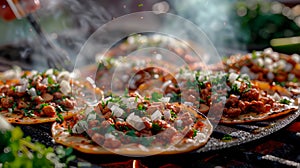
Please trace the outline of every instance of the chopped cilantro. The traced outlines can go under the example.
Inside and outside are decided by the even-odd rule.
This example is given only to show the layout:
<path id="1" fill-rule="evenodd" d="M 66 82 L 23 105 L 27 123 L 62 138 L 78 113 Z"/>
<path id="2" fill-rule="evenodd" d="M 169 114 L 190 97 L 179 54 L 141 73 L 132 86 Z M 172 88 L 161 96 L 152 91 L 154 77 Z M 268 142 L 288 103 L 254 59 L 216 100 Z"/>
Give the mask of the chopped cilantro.
<path id="1" fill-rule="evenodd" d="M 193 137 L 195 137 L 196 136 L 198 131 L 195 129 L 193 129 Z"/>
<path id="2" fill-rule="evenodd" d="M 290 81 L 296 83 L 299 81 L 297 78 L 294 78 Z"/>
<path id="3" fill-rule="evenodd" d="M 140 103 L 139 105 L 138 103 L 138 110 L 146 110 L 146 106 L 145 108 L 144 104 Z"/>
<path id="4" fill-rule="evenodd" d="M 48 92 L 53 94 L 53 93 L 61 91 L 60 90 L 60 85 L 57 83 L 53 83 L 52 85 L 47 87 L 47 90 Z"/>
<path id="5" fill-rule="evenodd" d="M 56 105 L 56 112 L 59 113 L 64 111 L 62 107 L 58 105 L 57 107 Z"/>
<path id="6" fill-rule="evenodd" d="M 155 138 L 153 137 L 141 137 L 140 139 L 140 143 L 145 146 L 148 147 L 146 146 L 150 146 Z"/>
<path id="7" fill-rule="evenodd" d="M 14 111 L 14 110 L 17 106 L 17 102 L 14 102 L 12 106 L 12 110 Z"/>
<path id="8" fill-rule="evenodd" d="M 180 73 L 182 75 L 184 72 L 185 71 L 181 68 L 179 71 L 179 75 Z"/>
<path id="9" fill-rule="evenodd" d="M 36 91 L 37 95 L 41 95 L 41 91 L 37 90 Z"/>
<path id="10" fill-rule="evenodd" d="M 64 118 L 61 113 L 57 113 L 56 123 L 57 122 L 59 122 L 60 123 L 64 121 Z"/>
<path id="11" fill-rule="evenodd" d="M 48 76 L 47 78 L 48 80 L 48 84 L 52 85 L 52 84 L 56 83 L 55 82 L 52 77 Z"/>
<path id="12" fill-rule="evenodd" d="M 60 72 L 58 69 L 53 69 L 53 74 L 56 76 L 58 76 Z"/>
<path id="13" fill-rule="evenodd" d="M 129 94 L 128 88 L 126 88 L 123 95 L 125 97 L 130 97 L 128 96 Z"/>
<path id="14" fill-rule="evenodd" d="M 41 111 L 44 107 L 50 105 L 47 103 L 42 103 L 40 106 L 39 111 Z"/>
<path id="15" fill-rule="evenodd" d="M 275 84 L 283 87 L 285 86 L 285 82 L 275 82 Z"/>
<path id="16" fill-rule="evenodd" d="M 23 108 L 24 115 L 29 117 L 33 117 L 34 115 L 33 111 L 32 110 L 24 109 Z"/>
<path id="17" fill-rule="evenodd" d="M 200 98 L 198 98 L 198 101 L 201 103 L 205 103 L 205 100 L 204 100 Z"/>
<path id="18" fill-rule="evenodd" d="M 159 102 L 160 100 L 163 96 L 162 94 L 155 92 L 154 91 L 151 95 L 151 100 L 154 102 Z"/>
<path id="19" fill-rule="evenodd" d="M 161 126 L 160 127 L 157 123 L 153 123 L 152 125 L 151 132 L 152 130 L 153 134 L 156 134 L 163 130 Z"/>
<path id="20" fill-rule="evenodd" d="M 186 84 L 188 88 L 196 88 L 197 85 L 196 82 L 194 82 L 188 79 Z"/>
<path id="21" fill-rule="evenodd" d="M 258 58 L 258 57 L 255 50 L 253 50 L 252 55 L 252 59 L 254 59 Z"/>
<path id="22" fill-rule="evenodd" d="M 130 130 L 126 132 L 126 135 L 134 137 L 136 137 L 135 131 L 134 130 Z"/>
<path id="23" fill-rule="evenodd" d="M 232 136 L 228 134 L 225 134 L 222 139 L 224 141 L 231 141 L 232 140 Z"/>
<path id="24" fill-rule="evenodd" d="M 290 104 L 291 102 L 291 101 L 285 98 L 284 98 L 280 100 L 279 103 L 284 104 Z"/>
<path id="25" fill-rule="evenodd" d="M 114 126 L 113 124 L 109 126 L 106 131 L 107 131 L 107 133 L 113 132 L 115 129 L 115 124 Z"/>
<path id="26" fill-rule="evenodd" d="M 231 91 L 229 91 L 233 94 L 239 94 L 240 92 L 240 88 L 238 88 L 238 87 L 235 83 L 233 86 L 232 84 Z"/>
<path id="27" fill-rule="evenodd" d="M 11 89 L 15 92 L 16 91 L 16 87 L 15 86 L 11 86 Z"/>

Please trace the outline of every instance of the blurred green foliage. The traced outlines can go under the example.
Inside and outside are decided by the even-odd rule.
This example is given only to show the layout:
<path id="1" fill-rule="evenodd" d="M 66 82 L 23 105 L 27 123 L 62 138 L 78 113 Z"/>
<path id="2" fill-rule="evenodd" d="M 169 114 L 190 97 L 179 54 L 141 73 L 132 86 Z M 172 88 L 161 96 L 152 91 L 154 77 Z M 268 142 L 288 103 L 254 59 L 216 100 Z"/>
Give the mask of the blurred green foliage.
<path id="1" fill-rule="evenodd" d="M 236 13 L 238 18 L 241 25 L 241 33 L 239 37 L 240 42 L 247 43 L 248 49 L 262 49 L 270 46 L 270 40 L 277 38 L 289 37 L 296 36 L 300 36 L 300 29 L 293 19 L 296 17 L 292 13 L 291 9 L 278 2 L 274 1 L 252 0 L 238 0 L 235 4 Z"/>
<path id="2" fill-rule="evenodd" d="M 40 143 L 36 142 L 37 143 L 32 143 L 30 137 L 23 138 L 23 132 L 18 126 L 9 131 L 0 131 L 0 151 L 1 149 L 0 158 L 0 167 L 7 168 L 23 167 L 24 168 L 38 168 L 67 167 L 69 162 L 75 159 L 75 155 L 72 155 L 72 148 L 63 148 L 61 145 L 56 148 L 48 147 Z"/>

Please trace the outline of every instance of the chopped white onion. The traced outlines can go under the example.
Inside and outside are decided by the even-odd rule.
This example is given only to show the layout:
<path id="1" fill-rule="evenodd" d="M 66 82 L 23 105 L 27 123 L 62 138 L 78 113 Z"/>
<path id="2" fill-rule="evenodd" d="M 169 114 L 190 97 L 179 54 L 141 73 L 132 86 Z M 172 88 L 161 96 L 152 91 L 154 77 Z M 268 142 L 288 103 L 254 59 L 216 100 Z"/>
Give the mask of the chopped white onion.
<path id="1" fill-rule="evenodd" d="M 137 106 L 136 98 L 135 97 L 131 97 L 127 98 L 123 97 L 121 100 L 126 106 L 128 109 L 135 109 Z"/>
<path id="2" fill-rule="evenodd" d="M 107 97 L 102 100 L 103 103 L 107 103 L 108 101 L 112 99 L 112 97 Z"/>
<path id="3" fill-rule="evenodd" d="M 265 65 L 271 65 L 273 61 L 272 60 L 271 58 L 267 57 L 264 59 Z"/>
<path id="4" fill-rule="evenodd" d="M 297 54 L 292 54 L 291 57 L 295 62 L 299 63 L 300 61 L 300 56 Z"/>
<path id="5" fill-rule="evenodd" d="M 66 95 L 70 93 L 71 91 L 71 87 L 69 82 L 65 80 L 62 80 L 60 83 L 60 89 L 62 93 Z"/>
<path id="6" fill-rule="evenodd" d="M 138 116 L 133 113 L 132 113 L 126 118 L 126 122 L 138 131 L 139 131 L 145 128 L 145 124 L 144 124 L 142 119 Z"/>
<path id="7" fill-rule="evenodd" d="M 276 91 L 273 96 L 273 99 L 276 101 L 278 101 L 282 98 L 280 96 Z"/>
<path id="8" fill-rule="evenodd" d="M 166 110 L 163 112 L 165 120 L 170 120 L 171 116 L 170 110 Z"/>
<path id="9" fill-rule="evenodd" d="M 41 84 L 48 85 L 48 78 L 44 78 L 41 82 Z"/>
<path id="10" fill-rule="evenodd" d="M 275 61 L 279 60 L 279 53 L 278 52 L 274 52 L 270 54 L 270 57 L 274 59 Z"/>
<path id="11" fill-rule="evenodd" d="M 263 65 L 264 67 L 264 60 L 261 58 L 259 58 L 254 61 L 258 64 L 257 65 L 262 67 Z"/>
<path id="12" fill-rule="evenodd" d="M 28 90 L 28 94 L 32 97 L 37 96 L 36 89 L 34 88 L 32 88 Z"/>
<path id="13" fill-rule="evenodd" d="M 115 105 L 116 106 L 120 106 L 114 102 L 108 102 L 107 105 L 108 108 L 113 108 L 111 107 Z"/>
<path id="14" fill-rule="evenodd" d="M 236 85 L 238 89 L 239 87 L 240 89 L 241 83 L 240 81 L 239 81 L 234 81 L 233 85 Z"/>
<path id="15" fill-rule="evenodd" d="M 162 116 L 161 111 L 157 110 L 151 115 L 151 120 L 154 121 L 160 119 L 161 119 Z"/>
<path id="16" fill-rule="evenodd" d="M 178 127 L 182 127 L 183 121 L 181 120 L 176 120 L 175 123 L 177 126 Z"/>
<path id="17" fill-rule="evenodd" d="M 111 108 L 112 112 L 113 112 L 114 116 L 119 117 L 121 117 L 125 111 L 118 106 L 117 105 L 113 105 Z"/>
<path id="18" fill-rule="evenodd" d="M 239 75 L 235 73 L 230 73 L 229 78 L 228 76 L 228 81 L 229 79 L 230 83 L 234 83 L 235 80 L 236 82 L 236 78 L 237 79 Z"/>
<path id="19" fill-rule="evenodd" d="M 294 79 L 295 79 L 295 74 L 290 74 L 292 73 L 288 74 L 288 80 L 291 81 Z"/>
<path id="20" fill-rule="evenodd" d="M 44 73 L 47 75 L 52 75 L 54 71 L 53 69 L 49 69 Z"/>
<path id="21" fill-rule="evenodd" d="M 168 103 L 170 101 L 170 97 L 163 97 L 159 99 L 160 101 L 160 102 L 164 103 Z"/>
<path id="22" fill-rule="evenodd" d="M 191 102 L 184 102 L 185 105 L 189 106 L 193 106 L 193 103 Z"/>
<path id="23" fill-rule="evenodd" d="M 114 135 L 110 133 L 106 133 L 105 135 L 105 139 L 115 139 L 115 136 Z"/>
<path id="24" fill-rule="evenodd" d="M 87 121 L 94 120 L 96 119 L 97 115 L 96 113 L 89 113 L 87 116 Z"/>
<path id="25" fill-rule="evenodd" d="M 86 121 L 82 120 L 78 122 L 73 126 L 72 131 L 73 133 L 80 134 L 82 133 L 88 129 L 88 123 Z"/>
<path id="26" fill-rule="evenodd" d="M 292 70 L 293 68 L 293 66 L 289 63 L 287 63 L 285 67 L 285 71 L 288 72 Z"/>
<path id="27" fill-rule="evenodd" d="M 264 49 L 263 53 L 265 54 L 269 54 L 273 53 L 273 52 L 272 48 L 268 48 Z"/>
<path id="28" fill-rule="evenodd" d="M 71 78 L 71 74 L 67 71 L 62 71 L 62 73 L 61 71 L 57 77 L 58 82 L 61 82 L 63 80 L 69 81 Z"/>
<path id="29" fill-rule="evenodd" d="M 269 80 L 273 80 L 275 76 L 272 72 L 268 72 L 267 77 Z"/>
<path id="30" fill-rule="evenodd" d="M 278 63 L 278 68 L 283 69 L 285 69 L 286 63 L 286 61 L 284 60 L 279 60 Z"/>
<path id="31" fill-rule="evenodd" d="M 25 92 L 27 88 L 27 86 L 26 88 L 23 84 L 22 86 L 16 86 L 15 89 L 16 92 Z"/>
<path id="32" fill-rule="evenodd" d="M 240 73 L 246 74 L 250 72 L 250 70 L 247 66 L 243 66 L 240 71 Z"/>

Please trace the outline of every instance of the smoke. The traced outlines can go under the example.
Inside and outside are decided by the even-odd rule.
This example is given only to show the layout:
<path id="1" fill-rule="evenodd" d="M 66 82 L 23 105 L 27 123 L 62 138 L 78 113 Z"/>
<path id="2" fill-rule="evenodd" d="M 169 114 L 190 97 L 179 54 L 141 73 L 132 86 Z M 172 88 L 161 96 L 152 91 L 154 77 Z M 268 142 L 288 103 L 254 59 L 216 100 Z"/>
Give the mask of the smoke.
<path id="1" fill-rule="evenodd" d="M 234 6 L 235 0 L 189 0 L 184 3 L 180 1 L 172 1 L 174 6 L 174 10 L 177 14 L 186 18 L 193 22 L 197 25 L 204 31 L 215 46 L 218 50 L 221 56 L 225 54 L 230 54 L 231 50 L 243 50 L 246 48 L 245 44 L 239 42 L 238 37 L 239 37 L 238 33 L 241 33 L 240 28 L 240 24 L 236 16 Z"/>

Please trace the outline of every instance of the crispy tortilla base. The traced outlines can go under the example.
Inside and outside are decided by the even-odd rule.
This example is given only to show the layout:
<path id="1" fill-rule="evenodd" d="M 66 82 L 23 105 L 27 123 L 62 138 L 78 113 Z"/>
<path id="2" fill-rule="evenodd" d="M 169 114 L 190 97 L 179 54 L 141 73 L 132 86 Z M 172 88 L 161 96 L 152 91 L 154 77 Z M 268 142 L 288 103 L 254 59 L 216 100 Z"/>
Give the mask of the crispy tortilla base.
<path id="1" fill-rule="evenodd" d="M 23 114 L 10 113 L 5 111 L 1 111 L 0 114 L 5 117 L 5 118 L 9 123 L 14 124 L 24 124 L 22 125 L 36 124 L 52 122 L 55 122 L 58 117 L 57 116 L 51 117 L 29 117 L 23 116 Z M 61 113 L 64 119 L 69 119 L 73 117 L 73 116 L 77 114 L 76 112 L 63 112 L 65 113 Z"/>
<path id="2" fill-rule="evenodd" d="M 294 112 L 298 110 L 298 108 L 297 106 L 293 106 L 285 105 L 285 106 L 277 110 L 268 112 L 266 113 L 259 114 L 253 113 L 242 114 L 235 118 L 231 118 L 223 116 L 221 118 L 220 123 L 225 124 L 241 124 L 254 122 L 263 121 L 275 118 Z"/>
<path id="3" fill-rule="evenodd" d="M 58 123 L 54 123 L 51 128 L 53 139 L 54 137 L 55 142 L 66 146 L 71 147 L 81 152 L 91 154 L 116 154 L 132 156 L 139 156 L 156 155 L 175 154 L 189 152 L 197 149 L 205 145 L 208 141 L 213 130 L 213 127 L 208 119 L 202 115 L 201 115 L 195 110 L 189 107 L 183 107 L 193 114 L 197 114 L 196 118 L 202 121 L 204 125 L 201 130 L 197 131 L 204 136 L 199 136 L 195 140 L 189 139 L 186 141 L 181 141 L 178 143 L 167 148 L 163 147 L 154 146 L 146 147 L 140 144 L 133 143 L 124 145 L 119 148 L 115 149 L 107 149 L 94 143 L 88 138 L 81 135 L 72 135 L 68 132 L 68 128 L 67 128 L 62 125 Z"/>

